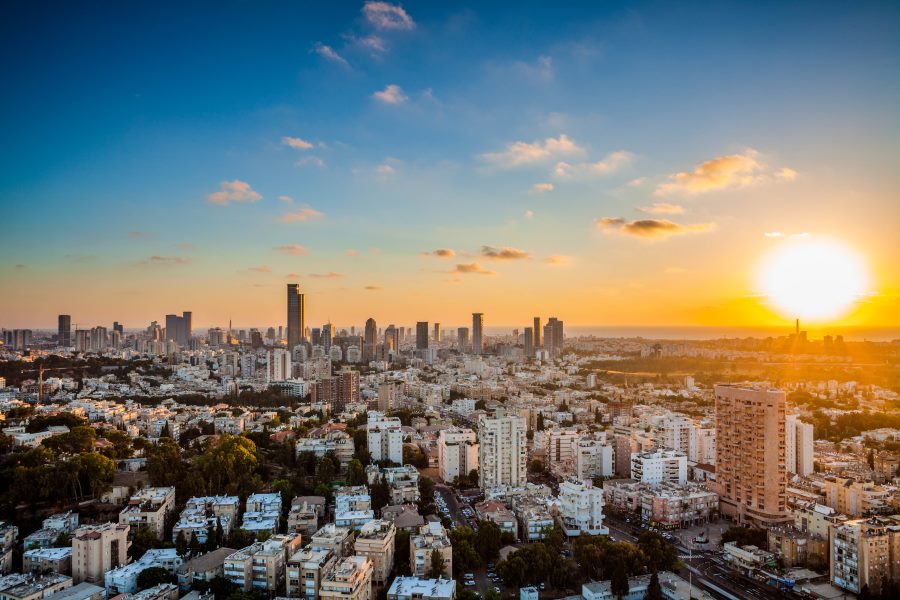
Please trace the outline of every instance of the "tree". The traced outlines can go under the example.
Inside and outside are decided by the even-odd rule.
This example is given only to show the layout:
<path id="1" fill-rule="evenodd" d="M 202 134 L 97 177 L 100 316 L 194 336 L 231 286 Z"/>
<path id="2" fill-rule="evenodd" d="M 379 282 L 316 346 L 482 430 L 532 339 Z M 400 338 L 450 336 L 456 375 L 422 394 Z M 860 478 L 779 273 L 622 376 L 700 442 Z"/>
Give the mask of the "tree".
<path id="1" fill-rule="evenodd" d="M 430 558 L 430 563 L 425 576 L 430 579 L 442 577 L 446 568 L 445 560 L 439 550 L 435 548 L 432 551 Z"/>
<path id="2" fill-rule="evenodd" d="M 159 443 L 149 449 L 147 453 L 147 470 L 151 483 L 156 486 L 172 486 L 179 482 L 180 476 L 185 470 L 181 457 L 181 448 L 170 438 L 161 438 Z"/>
<path id="3" fill-rule="evenodd" d="M 501 595 L 497 590 L 492 587 L 486 590 L 484 594 L 484 600 L 501 600 Z"/>
<path id="4" fill-rule="evenodd" d="M 397 530 L 395 540 L 395 546 L 398 550 L 395 552 L 394 573 L 399 576 L 407 576 L 411 575 L 410 562 L 409 564 L 410 554 L 409 550 L 410 546 L 410 532 L 405 530 Z"/>
<path id="5" fill-rule="evenodd" d="M 637 545 L 644 555 L 646 559 L 647 569 L 652 572 L 659 571 L 676 570 L 678 562 L 678 556 L 676 547 L 665 540 L 659 533 L 651 531 L 644 531 L 638 536 Z"/>
<path id="6" fill-rule="evenodd" d="M 475 548 L 484 561 L 487 562 L 497 558 L 501 546 L 502 532 L 499 526 L 495 522 L 487 520 L 482 520 L 478 522 L 478 530 L 475 539 Z"/>
<path id="7" fill-rule="evenodd" d="M 200 544 L 195 532 L 192 532 L 188 546 L 192 557 L 198 556 L 200 549 Z"/>
<path id="8" fill-rule="evenodd" d="M 620 600 L 629 593 L 630 588 L 627 571 L 623 561 L 617 561 L 612 571 L 610 590 L 613 595 L 619 600 Z"/>
<path id="9" fill-rule="evenodd" d="M 658 576 L 658 572 L 654 570 L 651 576 L 646 593 L 645 592 L 644 600 L 663 600 L 663 596 Z"/>
<path id="10" fill-rule="evenodd" d="M 59 548 L 71 547 L 72 534 L 66 532 L 60 532 L 55 539 L 52 545 Z"/>
<path id="11" fill-rule="evenodd" d="M 763 549 L 767 549 L 768 543 L 767 535 L 766 531 L 762 529 L 740 526 L 731 526 L 722 534 L 721 541 L 722 545 L 729 542 L 734 541 L 738 546 L 753 545 Z"/>
<path id="12" fill-rule="evenodd" d="M 540 473 L 544 472 L 544 466 L 543 462 L 537 459 L 533 459 L 529 467 L 529 468 L 532 473 Z"/>
<path id="13" fill-rule="evenodd" d="M 144 590 L 155 586 L 162 583 L 174 583 L 173 578 L 166 568 L 160 567 L 150 567 L 143 570 L 138 574 L 136 582 L 138 590 Z"/>
<path id="14" fill-rule="evenodd" d="M 536 428 L 539 432 L 544 430 L 544 418 L 542 413 L 538 413 L 536 421 Z"/>
<path id="15" fill-rule="evenodd" d="M 875 455 L 874 450 L 870 449 L 867 456 L 867 463 L 869 467 L 869 468 L 874 470 L 875 466 Z"/>
<path id="16" fill-rule="evenodd" d="M 149 549 L 158 547 L 159 541 L 155 533 L 146 525 L 141 525 L 135 534 L 133 541 L 129 549 L 132 558 L 139 559 Z"/>
<path id="17" fill-rule="evenodd" d="M 216 522 L 215 537 L 215 547 L 217 548 L 221 547 L 224 542 L 224 532 L 220 517 L 217 516 Z"/>
<path id="18" fill-rule="evenodd" d="M 363 465 L 358 459 L 354 458 L 349 462 L 347 472 L 347 479 L 349 484 L 353 486 L 364 485 L 367 483 L 366 474 Z"/>
<path id="19" fill-rule="evenodd" d="M 187 552 L 187 540 L 184 533 L 184 530 L 179 530 L 175 541 L 175 545 L 178 555 L 184 557 Z"/>
<path id="20" fill-rule="evenodd" d="M 379 511 L 389 504 L 390 500 L 390 489 L 383 475 L 370 487 L 371 506 L 374 510 Z"/>

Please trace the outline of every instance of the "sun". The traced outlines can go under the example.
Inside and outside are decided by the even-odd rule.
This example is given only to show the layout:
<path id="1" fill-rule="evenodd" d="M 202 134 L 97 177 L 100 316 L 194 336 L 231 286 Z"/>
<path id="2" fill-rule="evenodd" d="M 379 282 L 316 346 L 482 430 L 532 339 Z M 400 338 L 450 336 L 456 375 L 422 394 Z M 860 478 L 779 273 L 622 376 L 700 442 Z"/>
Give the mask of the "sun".
<path id="1" fill-rule="evenodd" d="M 759 269 L 758 282 L 762 292 L 777 311 L 786 317 L 818 322 L 836 319 L 847 313 L 853 306 L 867 292 L 868 280 L 866 264 L 858 254 L 837 241 L 817 238 L 793 238 L 784 242 L 763 259 Z"/>

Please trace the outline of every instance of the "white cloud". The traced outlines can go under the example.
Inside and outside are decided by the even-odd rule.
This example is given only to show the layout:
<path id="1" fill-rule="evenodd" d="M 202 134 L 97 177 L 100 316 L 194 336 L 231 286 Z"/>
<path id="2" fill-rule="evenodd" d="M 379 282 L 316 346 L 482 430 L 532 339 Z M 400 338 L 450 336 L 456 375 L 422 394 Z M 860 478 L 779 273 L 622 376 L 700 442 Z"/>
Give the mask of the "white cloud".
<path id="1" fill-rule="evenodd" d="M 363 13 L 370 24 L 377 28 L 382 29 L 409 30 L 415 28 L 415 23 L 405 10 L 399 5 L 394 5 L 387 2 L 379 1 L 367 1 L 363 7 Z"/>
<path id="2" fill-rule="evenodd" d="M 720 156 L 697 165 L 693 171 L 678 172 L 669 176 L 665 182 L 659 184 L 654 193 L 658 196 L 677 194 L 691 195 L 732 188 L 738 188 L 775 181 L 793 181 L 797 176 L 797 172 L 787 167 L 773 171 L 762 160 L 760 153 L 750 147 L 744 153 Z"/>
<path id="3" fill-rule="evenodd" d="M 381 102 L 388 104 L 396 105 L 406 102 L 408 98 L 397 84 L 388 84 L 384 90 L 373 93 L 372 97 Z"/>
<path id="4" fill-rule="evenodd" d="M 484 161 L 503 168 L 511 168 L 541 163 L 564 156 L 580 155 L 584 153 L 584 149 L 579 146 L 565 134 L 561 134 L 558 138 L 548 138 L 530 143 L 522 141 L 518 141 L 508 144 L 503 152 L 481 154 L 481 157 Z"/>
<path id="5" fill-rule="evenodd" d="M 281 140 L 282 144 L 290 147 L 295 149 L 304 150 L 312 149 L 314 145 L 312 143 L 298 137 L 283 136 Z"/>
<path id="6" fill-rule="evenodd" d="M 278 220 L 283 223 L 303 222 L 323 216 L 322 213 L 310 207 L 302 207 L 296 211 L 287 213 L 280 216 Z"/>
<path id="7" fill-rule="evenodd" d="M 225 181 L 220 183 L 220 191 L 212 193 L 207 196 L 208 201 L 220 205 L 227 205 L 232 202 L 248 202 L 252 203 L 261 200 L 262 196 L 251 188 L 250 184 L 239 180 Z"/>
<path id="8" fill-rule="evenodd" d="M 550 183 L 537 183 L 532 186 L 532 191 L 538 193 L 550 192 L 554 190 L 554 184 Z"/>
<path id="9" fill-rule="evenodd" d="M 640 211 L 651 214 L 684 214 L 684 209 L 682 206 L 675 204 L 660 202 L 662 203 L 655 203 L 648 207 L 643 207 L 639 209 Z"/>
<path id="10" fill-rule="evenodd" d="M 612 174 L 620 170 L 630 164 L 634 160 L 634 155 L 628 151 L 620 150 L 608 154 L 602 159 L 593 163 L 589 162 L 571 164 L 564 162 L 558 162 L 554 170 L 554 174 L 559 177 L 570 177 L 582 175 L 588 175 L 603 176 Z"/>
<path id="11" fill-rule="evenodd" d="M 287 195 L 282 195 L 278 197 L 279 201 L 286 204 L 292 204 L 293 202 L 293 198 Z"/>
<path id="12" fill-rule="evenodd" d="M 527 209 L 524 214 L 525 218 L 530 220 L 533 219 L 535 213 L 531 210 Z"/>
<path id="13" fill-rule="evenodd" d="M 311 156 L 305 156 L 298 160 L 295 164 L 298 166 L 314 166 L 320 168 L 325 167 L 325 161 L 318 157 L 310 155 Z"/>
<path id="14" fill-rule="evenodd" d="M 339 54 L 330 46 L 318 42 L 311 51 L 330 61 L 345 67 L 349 67 L 349 62 Z"/>
<path id="15" fill-rule="evenodd" d="M 310 255 L 309 249 L 305 247 L 298 244 L 291 244 L 287 245 L 276 246 L 275 250 L 283 253 L 296 256 L 306 256 Z"/>

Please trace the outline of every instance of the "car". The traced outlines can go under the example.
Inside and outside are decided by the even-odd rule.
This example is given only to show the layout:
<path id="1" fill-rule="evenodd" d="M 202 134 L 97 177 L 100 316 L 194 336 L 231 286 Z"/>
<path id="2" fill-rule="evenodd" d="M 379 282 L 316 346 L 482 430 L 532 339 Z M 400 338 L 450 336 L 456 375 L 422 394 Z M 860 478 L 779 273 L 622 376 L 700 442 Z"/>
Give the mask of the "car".
<path id="1" fill-rule="evenodd" d="M 471 580 L 465 580 L 464 585 L 467 586 L 474 586 L 476 585 L 475 581 Z"/>
<path id="2" fill-rule="evenodd" d="M 543 582 L 541 582 L 539 586 L 540 591 L 545 589 L 545 583 Z"/>

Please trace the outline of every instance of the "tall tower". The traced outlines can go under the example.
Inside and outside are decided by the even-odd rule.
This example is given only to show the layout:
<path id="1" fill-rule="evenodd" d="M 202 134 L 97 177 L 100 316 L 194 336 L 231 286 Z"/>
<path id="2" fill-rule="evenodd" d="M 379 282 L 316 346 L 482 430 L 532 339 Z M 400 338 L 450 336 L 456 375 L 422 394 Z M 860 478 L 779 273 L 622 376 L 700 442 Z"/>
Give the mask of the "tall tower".
<path id="1" fill-rule="evenodd" d="M 288 349 L 291 350 L 303 341 L 305 329 L 305 296 L 299 290 L 299 284 L 287 284 L 287 335 Z"/>
<path id="2" fill-rule="evenodd" d="M 716 485 L 720 499 L 720 510 L 723 515 L 730 517 L 739 523 L 765 527 L 791 520 L 786 508 L 786 469 L 785 392 L 777 389 L 767 389 L 736 385 L 715 385 L 716 416 Z"/>
<path id="3" fill-rule="evenodd" d="M 59 345 L 63 347 L 67 347 L 71 346 L 71 315 L 58 315 L 58 337 Z"/>
<path id="4" fill-rule="evenodd" d="M 441 341 L 441 336 L 440 323 L 436 322 L 433 326 L 433 340 L 437 346 Z"/>
<path id="5" fill-rule="evenodd" d="M 469 344 L 469 329 L 465 327 L 460 327 L 457 331 L 457 343 L 458 351 L 462 353 L 466 352 Z"/>
<path id="6" fill-rule="evenodd" d="M 535 352 L 534 340 L 532 327 L 526 327 L 524 330 L 524 358 L 529 359 L 534 358 Z"/>
<path id="7" fill-rule="evenodd" d="M 541 325 L 541 321 L 540 317 L 535 316 L 533 319 L 534 348 L 542 348 Z"/>
<path id="8" fill-rule="evenodd" d="M 483 348 L 483 313 L 473 313 L 472 318 L 473 318 L 472 335 L 472 353 L 478 355 L 482 354 Z"/>
<path id="9" fill-rule="evenodd" d="M 428 334 L 428 322 L 417 322 L 416 329 L 416 349 L 426 349 L 429 347 Z"/>
<path id="10" fill-rule="evenodd" d="M 376 321 L 372 318 L 368 318 L 365 324 L 363 354 L 363 359 L 366 363 L 376 359 L 377 333 L 377 328 Z"/>
<path id="11" fill-rule="evenodd" d="M 192 334 L 192 312 L 188 311 L 183 311 L 181 319 L 180 328 L 181 340 L 179 344 L 185 347 L 189 347 Z"/>

